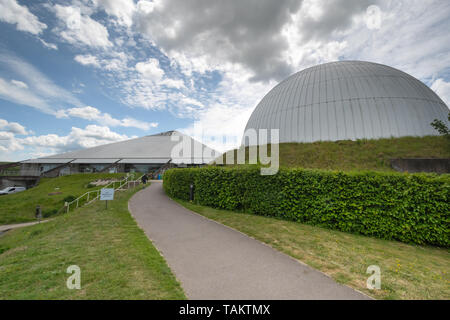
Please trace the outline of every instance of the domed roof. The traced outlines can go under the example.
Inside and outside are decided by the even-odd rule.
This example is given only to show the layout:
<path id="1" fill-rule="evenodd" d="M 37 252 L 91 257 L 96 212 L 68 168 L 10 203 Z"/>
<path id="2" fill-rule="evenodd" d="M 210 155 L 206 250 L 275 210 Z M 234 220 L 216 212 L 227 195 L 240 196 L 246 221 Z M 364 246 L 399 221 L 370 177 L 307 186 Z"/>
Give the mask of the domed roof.
<path id="1" fill-rule="evenodd" d="M 291 76 L 276 86 L 263 98 L 250 117 L 246 129 L 280 129 L 280 142 L 303 142 L 372 139 L 408 136 L 423 136 L 438 134 L 430 124 L 435 119 L 442 119 L 446 124 L 449 110 L 445 103 L 427 86 L 415 78 L 399 70 L 380 64 L 357 61 L 339 61 L 325 64 L 306 69 Z"/>

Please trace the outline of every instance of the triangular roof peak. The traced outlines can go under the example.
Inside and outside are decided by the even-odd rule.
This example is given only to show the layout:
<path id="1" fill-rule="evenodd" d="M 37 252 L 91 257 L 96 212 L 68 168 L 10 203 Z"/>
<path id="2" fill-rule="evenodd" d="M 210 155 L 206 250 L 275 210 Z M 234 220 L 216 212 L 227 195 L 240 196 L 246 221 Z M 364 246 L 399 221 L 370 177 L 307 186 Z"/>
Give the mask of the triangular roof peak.
<path id="1" fill-rule="evenodd" d="M 96 161 L 108 161 L 105 159 L 125 159 L 171 159 L 173 149 L 180 143 L 177 139 L 171 139 L 172 136 L 186 137 L 197 146 L 201 146 L 200 150 L 204 151 L 202 155 L 191 154 L 195 158 L 199 156 L 201 158 L 195 163 L 207 163 L 213 160 L 219 153 L 189 136 L 175 130 L 172 130 L 156 134 L 98 146 L 49 156 L 43 158 L 27 160 L 26 163 L 41 163 L 44 161 L 51 163 L 68 162 L 68 160 L 76 159 L 79 163 L 83 163 L 83 159 L 88 159 L 90 163 L 96 163 Z M 172 159 L 174 163 L 175 161 L 182 162 L 186 160 L 181 157 L 178 159 Z"/>
<path id="2" fill-rule="evenodd" d="M 155 134 L 149 136 L 171 136 L 176 133 L 179 134 L 180 134 L 179 132 L 175 130 L 170 130 L 172 131 L 168 131 Z"/>

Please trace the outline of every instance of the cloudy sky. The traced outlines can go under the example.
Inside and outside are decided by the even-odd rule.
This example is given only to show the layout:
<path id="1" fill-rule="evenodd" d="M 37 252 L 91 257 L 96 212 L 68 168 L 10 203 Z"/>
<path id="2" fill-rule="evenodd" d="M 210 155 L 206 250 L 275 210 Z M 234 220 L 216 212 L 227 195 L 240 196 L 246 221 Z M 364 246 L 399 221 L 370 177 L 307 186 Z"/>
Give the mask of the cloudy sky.
<path id="1" fill-rule="evenodd" d="M 177 129 L 200 138 L 195 128 L 201 127 L 205 137 L 226 136 L 207 143 L 223 151 L 237 145 L 251 112 L 266 93 L 278 82 L 291 74 L 313 65 L 338 60 L 362 60 L 383 63 L 410 73 L 431 87 L 450 106 L 450 2 L 446 0 L 275 0 L 86 0 L 48 1 L 0 0 L 0 161 L 20 160 L 92 146 Z"/>

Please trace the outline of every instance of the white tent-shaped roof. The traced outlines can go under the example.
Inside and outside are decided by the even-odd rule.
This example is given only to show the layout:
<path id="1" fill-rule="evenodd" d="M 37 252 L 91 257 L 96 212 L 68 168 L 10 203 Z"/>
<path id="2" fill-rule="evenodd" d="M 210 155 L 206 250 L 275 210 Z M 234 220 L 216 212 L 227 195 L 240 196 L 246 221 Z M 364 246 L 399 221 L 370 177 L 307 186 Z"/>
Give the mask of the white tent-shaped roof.
<path id="1" fill-rule="evenodd" d="M 115 143 L 108 144 L 86 149 L 40 158 L 24 161 L 21 163 L 34 163 L 61 164 L 69 162 L 73 163 L 94 164 L 107 164 L 114 163 L 137 164 L 151 164 L 166 163 L 170 160 L 173 164 L 207 164 L 221 154 L 186 135 L 176 131 L 169 131 L 162 133 L 143 137 Z"/>

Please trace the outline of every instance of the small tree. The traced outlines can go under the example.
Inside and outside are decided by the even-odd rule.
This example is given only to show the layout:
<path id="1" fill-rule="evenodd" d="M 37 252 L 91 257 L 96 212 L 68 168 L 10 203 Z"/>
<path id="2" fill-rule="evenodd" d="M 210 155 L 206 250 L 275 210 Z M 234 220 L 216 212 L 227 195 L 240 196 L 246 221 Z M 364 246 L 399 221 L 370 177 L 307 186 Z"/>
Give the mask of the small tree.
<path id="1" fill-rule="evenodd" d="M 443 121 L 436 119 L 431 123 L 431 126 L 437 130 L 440 134 L 444 136 L 448 139 L 450 140 L 450 130 L 446 124 Z M 448 119 L 450 123 L 450 114 L 449 112 Z"/>

